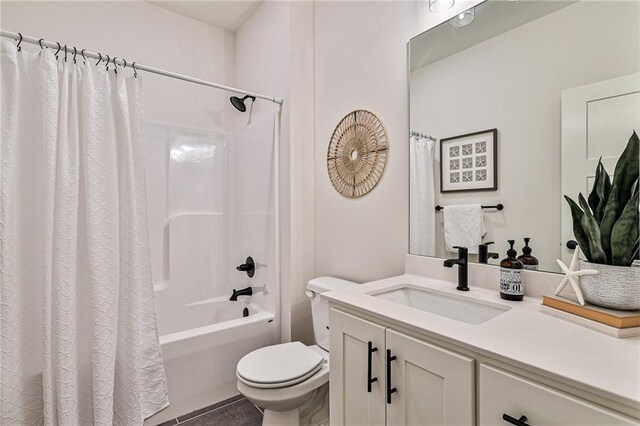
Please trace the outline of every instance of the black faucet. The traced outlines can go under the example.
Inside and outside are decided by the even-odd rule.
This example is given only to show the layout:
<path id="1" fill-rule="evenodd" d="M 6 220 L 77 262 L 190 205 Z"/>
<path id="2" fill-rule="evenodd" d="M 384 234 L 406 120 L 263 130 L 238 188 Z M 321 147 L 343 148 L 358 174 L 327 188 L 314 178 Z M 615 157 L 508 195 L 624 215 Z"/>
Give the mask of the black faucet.
<path id="1" fill-rule="evenodd" d="M 252 287 L 248 287 L 240 290 L 233 289 L 233 291 L 232 295 L 229 300 L 232 301 L 237 301 L 238 296 L 251 296 L 253 293 Z"/>
<path id="2" fill-rule="evenodd" d="M 499 254 L 494 252 L 489 252 L 488 250 L 488 246 L 492 244 L 494 244 L 494 242 L 485 242 L 487 243 L 480 244 L 478 247 L 478 262 L 480 263 L 487 264 L 489 259 L 495 259 L 499 258 Z"/>
<path id="3" fill-rule="evenodd" d="M 453 248 L 458 250 L 458 259 L 448 259 L 444 261 L 444 266 L 450 268 L 454 266 L 454 265 L 458 265 L 458 285 L 456 289 L 460 291 L 469 291 L 468 282 L 468 250 L 466 247 L 454 246 Z"/>

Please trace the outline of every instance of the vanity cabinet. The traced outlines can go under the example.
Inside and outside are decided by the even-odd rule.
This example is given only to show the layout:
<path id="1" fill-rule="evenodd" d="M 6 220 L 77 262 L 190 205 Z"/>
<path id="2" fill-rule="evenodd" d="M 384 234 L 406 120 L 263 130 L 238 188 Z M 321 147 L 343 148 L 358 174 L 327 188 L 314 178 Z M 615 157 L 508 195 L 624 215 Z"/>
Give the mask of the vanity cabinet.
<path id="1" fill-rule="evenodd" d="M 458 425 L 535 426 L 574 425 L 587 426 L 640 425 L 637 420 L 600 405 L 565 392 L 579 391 L 565 385 L 562 390 L 547 384 L 549 380 L 519 369 L 517 374 L 500 367 L 512 368 L 507 364 L 461 348 L 459 353 L 449 344 L 446 349 L 438 344 L 403 333 L 394 325 L 386 326 L 383 319 L 378 323 L 361 317 L 332 307 L 330 311 L 331 336 L 330 367 L 330 422 L 333 426 L 376 425 Z"/>
<path id="2" fill-rule="evenodd" d="M 331 385 L 331 425 L 472 425 L 474 421 L 474 360 L 396 331 L 337 310 L 332 308 L 330 316 L 331 330 L 331 358 L 330 363 Z"/>
<path id="3" fill-rule="evenodd" d="M 503 418 L 505 414 L 511 418 L 512 425 L 515 419 L 530 425 L 560 426 L 569 425 L 594 426 L 637 425 L 637 422 L 604 408 L 535 382 L 526 379 L 486 364 L 481 364 L 479 368 L 479 390 L 478 394 L 479 408 L 479 425 L 504 425 L 510 423 Z M 520 417 L 526 416 L 526 421 Z"/>
<path id="4" fill-rule="evenodd" d="M 387 328 L 386 333 L 386 351 L 395 359 L 388 364 L 390 379 L 386 386 L 397 389 L 387 402 L 386 420 L 388 425 L 472 425 L 474 421 L 474 360 Z"/>
<path id="5" fill-rule="evenodd" d="M 330 312 L 331 331 L 330 336 L 330 425 L 385 425 L 385 413 L 384 392 L 386 383 L 384 363 L 385 345 L 385 328 L 373 323 L 333 309 Z"/>

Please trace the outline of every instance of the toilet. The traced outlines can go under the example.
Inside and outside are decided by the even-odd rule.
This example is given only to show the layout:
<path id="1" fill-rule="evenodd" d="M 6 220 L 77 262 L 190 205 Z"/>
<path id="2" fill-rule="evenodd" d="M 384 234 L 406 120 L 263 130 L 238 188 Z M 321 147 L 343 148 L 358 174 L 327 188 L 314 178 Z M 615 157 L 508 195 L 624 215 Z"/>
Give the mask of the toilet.
<path id="1" fill-rule="evenodd" d="M 320 293 L 356 285 L 356 283 L 331 277 L 320 277 L 308 281 L 306 294 L 311 300 L 314 335 L 316 345 L 307 346 L 300 342 L 292 342 L 269 346 L 258 349 L 246 355 L 238 362 L 236 371 L 238 390 L 249 400 L 264 410 L 263 425 L 299 425 L 299 408 L 312 396 L 314 392 L 329 381 L 329 303 L 320 297 Z"/>

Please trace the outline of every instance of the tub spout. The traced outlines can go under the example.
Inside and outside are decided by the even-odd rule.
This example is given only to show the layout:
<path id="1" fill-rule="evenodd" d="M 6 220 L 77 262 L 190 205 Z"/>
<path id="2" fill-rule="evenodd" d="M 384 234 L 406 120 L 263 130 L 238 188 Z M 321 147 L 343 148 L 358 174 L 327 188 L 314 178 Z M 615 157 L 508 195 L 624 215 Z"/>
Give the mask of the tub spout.
<path id="1" fill-rule="evenodd" d="M 251 296 L 253 293 L 252 287 L 248 287 L 243 289 L 238 290 L 234 289 L 232 295 L 229 300 L 232 301 L 237 301 L 238 296 Z"/>

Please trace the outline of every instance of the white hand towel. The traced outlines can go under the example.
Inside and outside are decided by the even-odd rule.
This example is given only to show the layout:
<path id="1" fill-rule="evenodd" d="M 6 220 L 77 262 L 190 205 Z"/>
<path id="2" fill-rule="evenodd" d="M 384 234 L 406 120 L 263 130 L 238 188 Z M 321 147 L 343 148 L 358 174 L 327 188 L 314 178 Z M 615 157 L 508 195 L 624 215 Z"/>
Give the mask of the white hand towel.
<path id="1" fill-rule="evenodd" d="M 482 243 L 482 239 L 485 233 L 483 210 L 480 204 L 472 204 L 468 205 L 448 205 L 443 209 L 444 217 L 444 235 L 446 250 L 452 252 L 458 251 L 452 247 L 457 246 L 468 247 L 469 253 L 478 254 L 478 246 Z"/>

